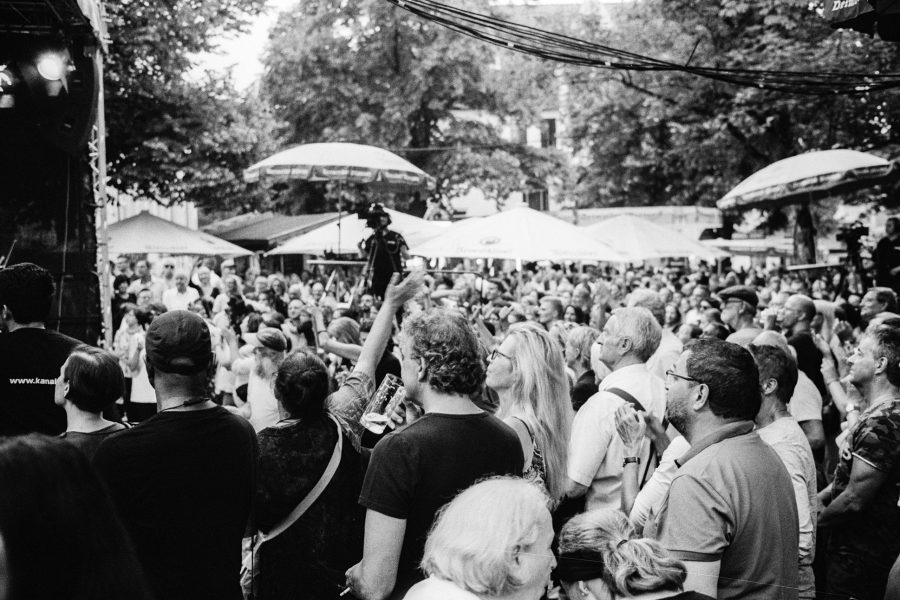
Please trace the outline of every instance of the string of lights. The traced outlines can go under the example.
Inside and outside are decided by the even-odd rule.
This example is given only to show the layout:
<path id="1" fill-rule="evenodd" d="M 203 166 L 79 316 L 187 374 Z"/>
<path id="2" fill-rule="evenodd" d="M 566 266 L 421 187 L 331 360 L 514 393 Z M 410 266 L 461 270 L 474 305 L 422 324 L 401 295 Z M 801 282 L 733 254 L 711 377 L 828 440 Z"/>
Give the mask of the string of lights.
<path id="1" fill-rule="evenodd" d="M 608 70 L 681 72 L 736 85 L 803 95 L 842 95 L 867 93 L 900 87 L 900 73 L 866 73 L 823 71 L 797 71 L 718 67 L 684 64 L 654 58 L 487 15 L 477 13 L 431 0 L 386 0 L 391 3 L 417 16 L 476 39 L 517 52 L 547 60 Z"/>

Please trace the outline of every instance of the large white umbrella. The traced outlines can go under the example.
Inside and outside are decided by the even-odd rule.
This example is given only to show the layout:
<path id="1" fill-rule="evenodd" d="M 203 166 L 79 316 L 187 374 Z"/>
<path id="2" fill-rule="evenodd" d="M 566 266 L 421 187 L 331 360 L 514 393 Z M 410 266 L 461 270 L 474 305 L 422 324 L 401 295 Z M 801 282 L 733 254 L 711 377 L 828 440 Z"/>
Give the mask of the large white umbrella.
<path id="1" fill-rule="evenodd" d="M 290 239 L 268 253 L 268 255 L 302 254 L 321 255 L 327 252 L 338 252 L 338 250 L 354 252 L 359 241 L 368 238 L 372 231 L 366 227 L 365 221 L 353 215 L 340 221 L 333 221 L 306 233 Z M 390 209 L 385 209 L 392 221 L 389 228 L 400 233 L 411 247 L 421 243 L 445 230 L 448 223 L 429 221 Z"/>
<path id="2" fill-rule="evenodd" d="M 583 228 L 592 238 L 603 241 L 629 257 L 629 261 L 638 262 L 666 258 L 696 257 L 705 260 L 714 260 L 728 255 L 728 253 L 717 249 L 708 247 L 676 231 L 633 215 L 620 215 Z"/>
<path id="3" fill-rule="evenodd" d="M 746 178 L 717 202 L 717 207 L 722 210 L 769 205 L 783 205 L 812 200 L 872 186 L 888 179 L 897 173 L 894 163 L 871 154 L 852 150 L 836 149 L 806 153 L 775 162 Z"/>
<path id="4" fill-rule="evenodd" d="M 404 187 L 424 187 L 433 184 L 433 178 L 408 161 L 386 150 L 372 146 L 348 143 L 314 143 L 295 146 L 280 152 L 253 165 L 244 171 L 244 178 L 246 182 L 267 181 L 304 180 L 314 182 L 323 181 L 369 184 L 385 184 Z"/>
<path id="5" fill-rule="evenodd" d="M 200 255 L 242 256 L 254 253 L 222 239 L 201 231 L 190 229 L 155 216 L 145 210 L 137 215 L 117 222 L 108 227 L 108 242 L 110 255 L 154 253 L 177 255 Z"/>
<path id="6" fill-rule="evenodd" d="M 521 207 L 488 216 L 469 219 L 455 223 L 445 232 L 419 245 L 411 245 L 410 254 L 432 258 L 444 257 L 502 259 L 530 261 L 540 260 L 559 261 L 592 260 L 603 262 L 626 262 L 627 258 L 608 245 L 592 238 L 579 227 L 541 212 L 525 207 Z"/>

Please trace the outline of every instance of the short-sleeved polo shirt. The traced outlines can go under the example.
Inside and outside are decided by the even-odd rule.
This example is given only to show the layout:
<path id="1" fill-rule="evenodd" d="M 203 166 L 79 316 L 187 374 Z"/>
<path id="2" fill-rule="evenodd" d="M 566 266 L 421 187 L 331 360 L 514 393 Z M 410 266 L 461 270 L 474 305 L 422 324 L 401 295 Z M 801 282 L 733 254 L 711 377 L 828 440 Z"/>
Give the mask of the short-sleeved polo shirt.
<path id="1" fill-rule="evenodd" d="M 679 560 L 703 562 L 721 561 L 718 589 L 718 598 L 797 598 L 798 574 L 798 515 L 791 479 L 781 459 L 753 430 L 753 422 L 744 421 L 727 425 L 708 438 L 699 440 L 679 462 L 680 466 L 655 523 L 660 542 Z"/>

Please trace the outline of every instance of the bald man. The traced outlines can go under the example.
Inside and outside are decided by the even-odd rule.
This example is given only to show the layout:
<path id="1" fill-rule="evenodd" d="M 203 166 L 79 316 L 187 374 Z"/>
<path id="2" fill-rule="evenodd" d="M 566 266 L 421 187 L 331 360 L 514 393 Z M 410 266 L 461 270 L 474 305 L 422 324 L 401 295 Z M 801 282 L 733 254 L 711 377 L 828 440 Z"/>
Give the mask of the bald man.
<path id="1" fill-rule="evenodd" d="M 777 321 L 791 346 L 795 349 L 797 358 L 798 368 L 812 380 L 821 395 L 826 396 L 826 389 L 821 371 L 822 354 L 817 348 L 812 336 L 811 322 L 816 313 L 815 305 L 812 299 L 802 294 L 795 294 L 789 297 L 777 315 Z"/>

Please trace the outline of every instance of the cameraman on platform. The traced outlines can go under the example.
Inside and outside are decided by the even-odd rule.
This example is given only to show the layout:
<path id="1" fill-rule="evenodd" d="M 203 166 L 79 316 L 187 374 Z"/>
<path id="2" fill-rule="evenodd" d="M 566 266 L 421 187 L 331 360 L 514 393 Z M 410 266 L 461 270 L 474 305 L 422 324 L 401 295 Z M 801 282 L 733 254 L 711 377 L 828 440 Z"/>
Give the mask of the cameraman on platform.
<path id="1" fill-rule="evenodd" d="M 885 230 L 886 236 L 877 243 L 873 256 L 876 270 L 876 285 L 891 288 L 896 292 L 900 291 L 900 253 L 900 217 L 891 217 L 886 220 Z"/>
<path id="2" fill-rule="evenodd" d="M 374 203 L 359 217 L 366 219 L 368 227 L 374 230 L 373 234 L 359 244 L 361 256 L 367 259 L 367 275 L 369 282 L 368 292 L 377 297 L 383 297 L 388 283 L 393 273 L 402 273 L 404 262 L 408 257 L 408 246 L 402 235 L 387 228 L 391 223 L 391 218 L 380 204 Z"/>

